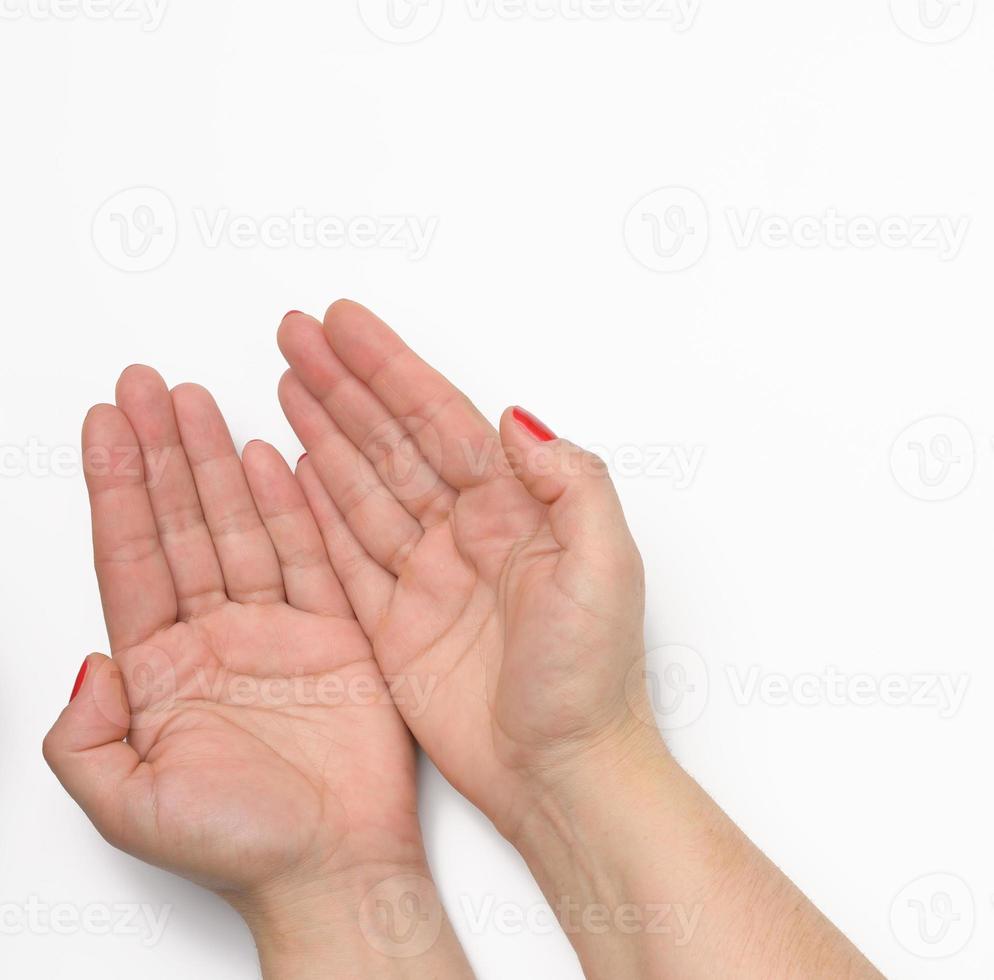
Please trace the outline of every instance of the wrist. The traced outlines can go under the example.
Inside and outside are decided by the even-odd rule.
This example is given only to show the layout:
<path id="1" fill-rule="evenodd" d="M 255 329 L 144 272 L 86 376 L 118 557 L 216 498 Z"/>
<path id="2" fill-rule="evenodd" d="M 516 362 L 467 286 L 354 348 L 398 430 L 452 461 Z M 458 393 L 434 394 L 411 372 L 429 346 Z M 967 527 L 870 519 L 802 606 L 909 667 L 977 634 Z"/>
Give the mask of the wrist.
<path id="1" fill-rule="evenodd" d="M 718 872 L 708 865 L 689 869 L 684 855 L 727 846 L 709 808 L 710 801 L 670 755 L 657 732 L 646 728 L 644 734 L 633 729 L 629 739 L 614 745 L 610 751 L 588 753 L 582 769 L 572 770 L 537 792 L 512 841 L 527 862 L 591 978 L 644 975 L 645 957 L 662 963 L 681 956 L 694 938 L 717 886 Z"/>
<path id="2" fill-rule="evenodd" d="M 714 976 L 773 977 L 831 976 L 874 977 L 880 976 L 775 866 L 742 833 L 661 745 L 636 739 L 628 752 L 591 760 L 585 773 L 574 773 L 538 797 L 512 841 L 528 863 L 581 960 L 587 978 L 671 975 L 697 980 Z"/>
<path id="3" fill-rule="evenodd" d="M 572 844 L 578 835 L 595 833 L 599 827 L 616 827 L 620 811 L 646 801 L 648 795 L 665 795 L 667 786 L 677 778 L 687 778 L 670 754 L 658 731 L 643 724 L 631 715 L 582 746 L 561 749 L 559 758 L 534 769 L 524 778 L 514 806 L 500 832 L 520 851 L 556 841 Z"/>
<path id="4" fill-rule="evenodd" d="M 283 980 L 307 980 L 337 976 L 419 977 L 428 975 L 469 976 L 468 967 L 450 926 L 425 861 L 406 864 L 373 863 L 307 882 L 277 882 L 251 897 L 233 902 L 253 933 L 265 977 Z"/>

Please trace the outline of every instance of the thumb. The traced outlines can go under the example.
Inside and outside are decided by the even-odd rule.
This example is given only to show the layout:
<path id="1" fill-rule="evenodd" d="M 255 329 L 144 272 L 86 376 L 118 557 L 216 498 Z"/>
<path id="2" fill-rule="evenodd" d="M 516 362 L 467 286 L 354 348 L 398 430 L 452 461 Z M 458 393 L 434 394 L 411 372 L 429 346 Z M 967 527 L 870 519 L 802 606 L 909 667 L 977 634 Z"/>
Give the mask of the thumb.
<path id="1" fill-rule="evenodd" d="M 549 507 L 549 520 L 555 540 L 566 550 L 603 554 L 614 557 L 637 555 L 617 494 L 605 463 L 597 456 L 557 436 L 530 413 L 518 406 L 506 410 L 501 419 L 500 433 L 506 456 L 514 473 L 533 497 Z"/>
<path id="2" fill-rule="evenodd" d="M 109 842 L 124 849 L 125 838 L 134 838 L 134 813 L 148 797 L 144 766 L 135 750 L 123 740 L 129 731 L 131 714 L 120 669 L 111 659 L 100 654 L 92 654 L 85 659 L 68 705 L 59 717 L 43 742 L 43 754 L 48 764 L 64 787 Z"/>

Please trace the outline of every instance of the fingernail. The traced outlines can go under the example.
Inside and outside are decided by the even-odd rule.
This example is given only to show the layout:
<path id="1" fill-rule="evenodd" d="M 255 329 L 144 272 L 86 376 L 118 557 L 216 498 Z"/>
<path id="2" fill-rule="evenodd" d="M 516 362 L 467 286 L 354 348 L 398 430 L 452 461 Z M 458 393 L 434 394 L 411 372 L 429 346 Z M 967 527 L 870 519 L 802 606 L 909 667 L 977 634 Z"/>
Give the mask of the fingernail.
<path id="1" fill-rule="evenodd" d="M 83 685 L 88 669 L 88 659 L 85 659 L 79 671 L 73 687 L 70 699 L 70 703 L 77 697 Z"/>
<path id="2" fill-rule="evenodd" d="M 302 311 L 296 310 L 290 310 L 284 315 L 283 320 L 287 318 L 292 315 L 304 315 Z"/>
<path id="3" fill-rule="evenodd" d="M 532 414 L 524 409 L 516 406 L 513 410 L 513 419 L 535 438 L 544 442 L 551 441 L 557 438 L 555 434 L 548 427 Z"/>
<path id="4" fill-rule="evenodd" d="M 302 454 L 298 460 L 297 465 L 299 466 L 301 462 L 302 462 L 307 458 L 308 454 L 306 452 Z"/>

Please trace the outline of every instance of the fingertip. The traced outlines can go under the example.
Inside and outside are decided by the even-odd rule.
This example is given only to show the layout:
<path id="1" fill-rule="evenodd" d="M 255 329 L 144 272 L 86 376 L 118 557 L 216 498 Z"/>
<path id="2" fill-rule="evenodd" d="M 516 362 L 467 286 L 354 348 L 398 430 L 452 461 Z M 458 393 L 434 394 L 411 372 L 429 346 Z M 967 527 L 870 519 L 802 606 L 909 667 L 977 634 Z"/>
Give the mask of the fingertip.
<path id="1" fill-rule="evenodd" d="M 207 396 L 210 397 L 207 389 L 203 386 L 194 382 L 184 382 L 176 385 L 169 390 L 173 397 L 179 397 L 190 398 Z"/>
<path id="2" fill-rule="evenodd" d="M 334 301 L 328 308 L 325 314 L 324 321 L 326 326 L 333 322 L 337 322 L 354 314 L 357 312 L 370 313 L 368 309 L 361 304 L 353 300 L 342 297 Z"/>
<path id="3" fill-rule="evenodd" d="M 319 378 L 328 372 L 328 362 L 332 357 L 321 323 L 311 317 L 297 316 L 283 322 L 279 328 L 277 338 L 279 349 L 292 368 L 301 372 L 306 377 L 316 373 Z"/>
<path id="4" fill-rule="evenodd" d="M 323 321 L 325 335 L 334 348 L 336 341 L 346 341 L 350 338 L 369 336 L 375 337 L 386 332 L 387 336 L 392 333 L 384 322 L 369 309 L 356 301 L 342 298 L 337 300 L 328 308 Z"/>
<path id="5" fill-rule="evenodd" d="M 216 408 L 216 402 L 208 389 L 201 385 L 193 382 L 184 382 L 173 387 L 170 391 L 170 396 L 176 409 L 178 417 L 182 412 L 189 417 L 194 415 L 199 411 Z"/>
<path id="6" fill-rule="evenodd" d="M 501 416 L 500 425 L 500 431 L 505 440 L 511 439 L 515 441 L 523 440 L 532 444 L 540 444 L 554 442 L 560 439 L 555 432 L 535 415 L 519 405 L 508 407 Z"/>
<path id="7" fill-rule="evenodd" d="M 95 446 L 119 447 L 124 446 L 129 447 L 137 442 L 132 428 L 126 416 L 115 404 L 100 403 L 91 407 L 85 416 L 82 427 L 82 441 L 84 448 Z"/>
<path id="8" fill-rule="evenodd" d="M 324 322 L 324 333 L 328 344 L 354 374 L 363 380 L 369 379 L 387 360 L 403 351 L 407 345 L 389 325 L 369 309 L 356 302 L 343 299 L 335 302 L 327 311 Z"/>
<path id="9" fill-rule="evenodd" d="M 84 417 L 84 427 L 86 427 L 118 413 L 119 411 L 115 405 L 107 403 L 98 403 L 90 407 Z"/>
<path id="10" fill-rule="evenodd" d="M 119 410 L 115 404 L 104 402 L 94 404 L 87 412 L 86 418 L 95 417 L 103 413 L 117 414 Z"/>
<path id="11" fill-rule="evenodd" d="M 288 352 L 293 346 L 294 340 L 297 335 L 301 323 L 304 322 L 303 317 L 295 314 L 288 314 L 280 323 L 277 330 L 277 345 L 279 350 L 285 357 L 288 356 Z"/>
<path id="12" fill-rule="evenodd" d="M 88 671 L 90 660 L 88 655 L 84 660 L 77 674 L 69 699 L 69 703 L 73 702 L 79 694 L 82 689 L 85 682 Z"/>
<path id="13" fill-rule="evenodd" d="M 244 444 L 241 455 L 243 463 L 264 461 L 268 457 L 269 451 L 274 448 L 268 443 L 258 438 L 250 440 Z"/>
<path id="14" fill-rule="evenodd" d="M 132 398 L 146 398 L 150 395 L 167 390 L 165 382 L 161 375 L 153 368 L 144 364 L 137 363 L 128 366 L 122 372 L 117 382 L 115 391 L 118 402 Z"/>
<path id="15" fill-rule="evenodd" d="M 242 451 L 242 461 L 247 473 L 276 476 L 289 469 L 282 455 L 272 444 L 260 439 L 254 439 L 245 444 Z"/>

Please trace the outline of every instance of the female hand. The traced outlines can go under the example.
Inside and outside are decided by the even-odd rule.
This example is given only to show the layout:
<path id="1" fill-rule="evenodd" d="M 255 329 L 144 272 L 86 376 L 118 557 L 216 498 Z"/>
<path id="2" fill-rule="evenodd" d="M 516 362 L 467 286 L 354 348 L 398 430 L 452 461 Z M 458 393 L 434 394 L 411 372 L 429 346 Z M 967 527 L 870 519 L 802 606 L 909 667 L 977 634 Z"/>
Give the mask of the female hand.
<path id="1" fill-rule="evenodd" d="M 655 738 L 630 710 L 628 676 L 643 658 L 643 568 L 607 471 L 599 459 L 559 439 L 520 409 L 506 411 L 498 433 L 457 389 L 415 355 L 381 320 L 359 305 L 343 301 L 332 305 L 323 324 L 298 312 L 286 316 L 279 330 L 279 345 L 291 367 L 279 386 L 283 409 L 309 454 L 304 472 L 315 471 L 347 524 L 331 557 L 383 670 L 434 692 L 427 709 L 415 715 L 399 705 L 413 733 L 444 774 L 510 837 L 548 784 L 590 764 L 589 756 Z M 314 506 L 320 522 L 328 503 L 322 500 Z"/>
<path id="2" fill-rule="evenodd" d="M 412 741 L 327 557 L 324 542 L 295 476 L 272 446 L 253 441 L 240 461 L 221 414 L 207 390 L 188 384 L 169 391 L 154 370 L 136 365 L 122 374 L 115 405 L 98 405 L 88 415 L 82 433 L 93 522 L 94 554 L 113 658 L 87 657 L 77 693 L 46 738 L 44 750 L 52 769 L 109 842 L 133 855 L 197 881 L 225 896 L 246 916 L 258 939 L 265 964 L 283 976 L 328 975 L 320 952 L 332 949 L 340 967 L 376 960 L 381 938 L 392 967 L 433 945 L 421 936 L 421 950 L 390 950 L 374 908 L 361 909 L 364 899 L 389 902 L 414 890 L 422 904 L 434 902 L 419 831 Z M 446 944 L 459 976 L 466 969 L 447 931 Z M 311 477 L 308 495 L 319 503 L 323 491 Z M 313 947 L 309 965 L 299 955 L 303 946 Z"/>
<path id="3" fill-rule="evenodd" d="M 879 976 L 854 948 L 750 842 L 669 756 L 651 719 L 644 679 L 642 566 L 605 467 L 595 457 L 560 439 L 520 408 L 504 412 L 498 434 L 460 392 L 414 354 L 386 325 L 356 303 L 336 302 L 322 324 L 302 314 L 290 314 L 279 327 L 279 344 L 291 367 L 279 386 L 284 411 L 309 453 L 306 487 L 319 522 L 329 514 L 338 530 L 331 558 L 383 669 L 434 691 L 427 710 L 416 715 L 399 705 L 413 733 L 447 778 L 484 811 L 524 855 L 578 952 L 587 977 L 772 977 Z M 312 496 L 314 470 L 335 503 Z"/>

